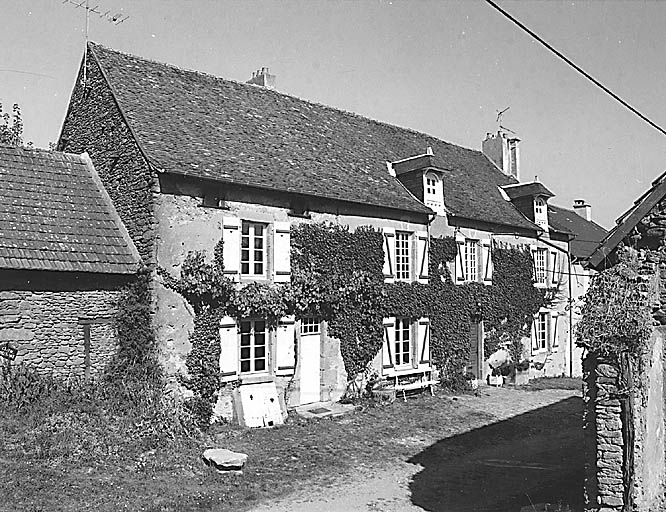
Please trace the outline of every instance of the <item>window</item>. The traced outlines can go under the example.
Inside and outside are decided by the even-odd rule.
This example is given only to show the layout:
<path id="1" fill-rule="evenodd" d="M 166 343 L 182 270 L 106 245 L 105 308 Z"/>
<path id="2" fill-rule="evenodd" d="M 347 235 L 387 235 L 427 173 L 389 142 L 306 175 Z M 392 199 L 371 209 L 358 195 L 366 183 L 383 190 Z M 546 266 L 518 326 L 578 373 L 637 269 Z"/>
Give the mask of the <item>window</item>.
<path id="1" fill-rule="evenodd" d="M 396 280 L 409 281 L 411 277 L 410 272 L 410 233 L 402 232 L 396 232 L 395 258 L 396 274 Z"/>
<path id="2" fill-rule="evenodd" d="M 249 276 L 261 276 L 265 274 L 266 262 L 266 245 L 265 240 L 266 230 L 266 226 L 262 224 L 243 221 L 242 224 L 241 249 L 241 274 Z"/>
<path id="3" fill-rule="evenodd" d="M 411 346 L 410 323 L 408 318 L 397 318 L 395 326 L 395 366 L 400 366 L 409 365 L 411 362 Z"/>
<path id="4" fill-rule="evenodd" d="M 535 223 L 544 229 L 548 229 L 547 214 L 547 206 L 545 200 L 539 197 L 534 200 Z"/>
<path id="5" fill-rule="evenodd" d="M 240 373 L 262 372 L 267 371 L 267 343 L 266 322 L 262 320 L 244 320 L 240 322 Z"/>
<path id="6" fill-rule="evenodd" d="M 539 284 L 547 284 L 547 250 L 544 248 L 537 248 L 534 252 L 534 262 L 535 282 Z"/>
<path id="7" fill-rule="evenodd" d="M 465 276 L 467 281 L 478 281 L 478 261 L 477 257 L 479 244 L 477 240 L 465 240 L 463 258 L 465 269 Z"/>
<path id="8" fill-rule="evenodd" d="M 549 332 L 548 325 L 550 316 L 548 310 L 543 312 L 539 312 L 534 321 L 534 331 L 533 350 L 538 352 L 547 350 L 548 346 L 548 336 Z"/>
<path id="9" fill-rule="evenodd" d="M 306 317 L 301 319 L 301 335 L 320 334 L 320 321 L 319 317 Z"/>
<path id="10" fill-rule="evenodd" d="M 426 178 L 426 196 L 431 195 L 429 196 L 433 196 L 437 194 L 436 186 L 437 182 L 435 178 L 429 176 L 427 177 Z"/>

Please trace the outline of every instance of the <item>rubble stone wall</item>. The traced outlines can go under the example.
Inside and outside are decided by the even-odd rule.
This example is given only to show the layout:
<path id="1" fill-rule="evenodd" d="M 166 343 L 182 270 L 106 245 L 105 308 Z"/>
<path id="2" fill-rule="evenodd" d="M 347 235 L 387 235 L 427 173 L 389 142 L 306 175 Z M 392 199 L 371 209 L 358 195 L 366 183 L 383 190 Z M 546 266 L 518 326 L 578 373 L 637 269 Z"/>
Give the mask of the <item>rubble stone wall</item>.
<path id="1" fill-rule="evenodd" d="M 7 289 L 3 287 L 0 291 L 0 343 L 7 342 L 18 351 L 14 364 L 24 362 L 41 373 L 65 377 L 85 377 L 100 374 L 117 350 L 117 335 L 113 320 L 117 310 L 116 304 L 120 293 L 117 289 L 45 290 Z"/>

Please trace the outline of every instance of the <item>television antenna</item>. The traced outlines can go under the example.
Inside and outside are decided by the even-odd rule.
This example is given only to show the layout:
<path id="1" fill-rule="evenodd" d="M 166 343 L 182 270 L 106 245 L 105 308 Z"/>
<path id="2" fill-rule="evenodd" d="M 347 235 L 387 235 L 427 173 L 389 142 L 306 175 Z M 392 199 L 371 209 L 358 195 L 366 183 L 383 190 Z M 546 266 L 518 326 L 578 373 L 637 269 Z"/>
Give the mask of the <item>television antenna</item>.
<path id="1" fill-rule="evenodd" d="M 85 49 L 84 53 L 83 84 L 85 89 L 87 82 L 87 50 L 89 38 L 89 24 L 90 12 L 100 17 L 117 26 L 127 20 L 131 16 L 123 14 L 121 7 L 120 12 L 113 10 L 107 10 L 103 12 L 99 10 L 100 6 L 96 5 L 91 8 L 89 4 L 89 0 L 62 0 L 62 4 L 69 4 L 73 5 L 77 8 L 83 8 L 85 11 Z"/>
<path id="2" fill-rule="evenodd" d="M 515 135 L 516 133 L 512 130 L 502 125 L 502 118 L 503 114 L 507 112 L 511 107 L 509 106 L 504 109 L 500 111 L 501 110 L 496 110 L 497 115 L 496 120 L 497 123 L 500 129 L 503 130 L 513 133 Z"/>

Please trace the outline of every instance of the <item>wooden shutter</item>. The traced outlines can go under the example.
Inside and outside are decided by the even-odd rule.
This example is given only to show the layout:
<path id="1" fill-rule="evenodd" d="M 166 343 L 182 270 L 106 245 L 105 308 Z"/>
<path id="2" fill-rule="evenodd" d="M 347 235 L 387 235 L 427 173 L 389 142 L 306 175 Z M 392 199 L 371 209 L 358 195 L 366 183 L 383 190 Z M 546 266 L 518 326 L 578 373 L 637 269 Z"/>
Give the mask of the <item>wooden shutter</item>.
<path id="1" fill-rule="evenodd" d="M 295 366 L 295 351 L 294 347 L 295 333 L 295 320 L 294 316 L 288 316 L 280 319 L 276 333 L 276 352 L 274 360 L 275 362 L 275 374 L 278 376 L 288 376 L 294 374 Z"/>
<path id="2" fill-rule="evenodd" d="M 532 259 L 533 281 L 535 283 L 537 283 L 536 260 L 537 245 L 530 245 L 530 252 Z"/>
<path id="3" fill-rule="evenodd" d="M 395 260 L 394 262 L 396 240 L 395 237 L 395 229 L 390 227 L 383 227 L 384 247 L 384 265 L 383 269 L 385 282 L 389 283 L 394 282 L 395 278 Z"/>
<path id="4" fill-rule="evenodd" d="M 556 251 L 550 251 L 549 258 L 549 266 L 550 282 L 553 286 L 559 284 L 561 275 L 559 261 L 559 253 Z"/>
<path id="5" fill-rule="evenodd" d="M 239 351 L 238 328 L 235 319 L 231 317 L 226 316 L 221 318 L 219 330 L 220 340 L 220 353 L 219 362 L 221 377 L 222 382 L 234 381 L 238 379 L 239 365 Z"/>
<path id="6" fill-rule="evenodd" d="M 493 264 L 492 260 L 491 239 L 486 239 L 481 241 L 482 265 L 482 277 L 484 285 L 492 285 Z"/>
<path id="7" fill-rule="evenodd" d="M 538 314 L 533 317 L 532 328 L 532 341 L 531 345 L 532 351 L 532 355 L 536 352 L 538 352 L 540 348 L 538 339 L 537 330 Z"/>
<path id="8" fill-rule="evenodd" d="M 395 372 L 394 357 L 395 335 L 395 324 L 396 320 L 395 317 L 391 317 L 383 319 L 384 337 L 382 348 L 382 375 L 392 376 Z"/>
<path id="9" fill-rule="evenodd" d="M 290 266 L 290 222 L 281 222 L 275 221 L 273 228 L 273 278 L 274 282 L 289 282 L 291 273 Z"/>
<path id="10" fill-rule="evenodd" d="M 550 319 L 550 324 L 549 329 L 550 333 L 550 342 L 551 348 L 555 348 L 559 346 L 559 341 L 557 337 L 558 320 L 559 316 L 558 312 L 551 312 Z"/>
<path id="11" fill-rule="evenodd" d="M 241 235 L 241 219 L 234 217 L 224 217 L 223 222 L 223 246 L 224 274 L 228 277 L 235 280 L 239 280 L 240 272 L 240 257 Z"/>
<path id="12" fill-rule="evenodd" d="M 429 318 L 423 317 L 418 320 L 417 325 L 417 346 L 418 350 L 417 354 L 418 358 L 418 365 L 430 367 L 430 322 Z"/>
<path id="13" fill-rule="evenodd" d="M 455 268 L 455 280 L 454 282 L 458 283 L 466 281 L 467 277 L 466 274 L 466 268 L 464 258 L 464 249 L 465 241 L 456 241 L 457 251 L 454 268 Z"/>
<path id="14" fill-rule="evenodd" d="M 419 231 L 415 233 L 416 243 L 416 280 L 421 283 L 428 284 L 429 280 L 429 240 L 427 231 Z"/>

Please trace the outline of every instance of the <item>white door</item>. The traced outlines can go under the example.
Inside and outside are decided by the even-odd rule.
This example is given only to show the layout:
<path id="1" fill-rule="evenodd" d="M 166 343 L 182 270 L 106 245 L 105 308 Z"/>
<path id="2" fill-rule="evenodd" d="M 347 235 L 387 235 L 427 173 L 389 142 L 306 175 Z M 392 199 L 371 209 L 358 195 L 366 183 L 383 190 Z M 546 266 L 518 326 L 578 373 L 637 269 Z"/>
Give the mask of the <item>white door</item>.
<path id="1" fill-rule="evenodd" d="M 319 318 L 311 317 L 301 319 L 301 332 L 299 352 L 300 356 L 299 360 L 300 366 L 300 404 L 307 404 L 320 401 L 320 346 L 321 340 L 320 323 Z"/>

